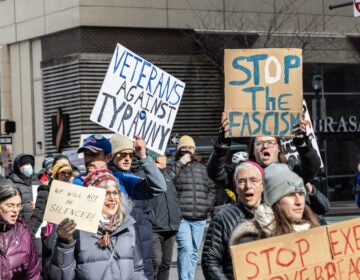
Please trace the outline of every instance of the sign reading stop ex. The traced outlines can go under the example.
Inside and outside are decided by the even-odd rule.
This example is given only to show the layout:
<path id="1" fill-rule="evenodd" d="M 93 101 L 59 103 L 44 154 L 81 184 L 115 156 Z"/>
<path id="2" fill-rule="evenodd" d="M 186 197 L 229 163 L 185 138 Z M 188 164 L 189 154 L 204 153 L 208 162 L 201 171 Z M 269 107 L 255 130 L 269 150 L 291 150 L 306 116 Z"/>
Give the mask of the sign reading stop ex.
<path id="1" fill-rule="evenodd" d="M 354 15 L 355 17 L 359 17 L 360 15 L 360 0 L 353 0 L 354 2 Z"/>
<path id="2" fill-rule="evenodd" d="M 306 231 L 278 236 L 233 246 L 231 248 L 232 259 L 235 278 L 236 280 L 251 279 L 265 280 L 310 279 L 360 279 L 360 219 L 354 219 L 343 222 L 341 222 L 326 226 L 317 227 Z"/>

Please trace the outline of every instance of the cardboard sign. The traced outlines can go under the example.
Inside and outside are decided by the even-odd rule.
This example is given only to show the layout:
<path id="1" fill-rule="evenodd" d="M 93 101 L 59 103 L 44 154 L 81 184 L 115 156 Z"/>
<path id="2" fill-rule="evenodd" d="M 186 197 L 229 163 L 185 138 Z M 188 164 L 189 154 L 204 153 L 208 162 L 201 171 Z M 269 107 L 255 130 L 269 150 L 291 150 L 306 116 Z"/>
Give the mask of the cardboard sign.
<path id="1" fill-rule="evenodd" d="M 303 96 L 302 77 L 302 49 L 227 49 L 225 52 L 224 64 L 225 70 L 225 112 L 228 116 L 229 124 L 229 131 L 226 136 L 231 137 L 272 136 L 292 136 L 292 127 L 300 121 Z"/>
<path id="2" fill-rule="evenodd" d="M 303 100 L 303 104 L 302 111 L 304 115 L 304 120 L 305 120 L 307 124 L 306 129 L 306 133 L 310 140 L 313 147 L 316 151 L 320 159 L 321 163 L 321 168 L 323 167 L 323 163 L 315 134 L 312 124 L 310 116 L 307 105 L 305 100 Z M 295 162 L 300 162 L 300 156 L 296 148 L 293 144 L 292 142 L 293 138 L 291 137 L 292 138 L 284 137 L 286 138 L 281 138 L 281 144 L 285 154 L 286 160 L 293 159 L 295 160 Z"/>
<path id="3" fill-rule="evenodd" d="M 274 280 L 297 279 L 360 279 L 360 219 L 354 219 L 343 222 L 337 223 L 327 226 L 323 226 L 301 232 L 283 235 L 276 237 L 268 238 L 231 247 L 232 258 L 235 278 L 236 280 L 249 279 L 270 279 Z"/>
<path id="4" fill-rule="evenodd" d="M 73 219 L 77 225 L 77 229 L 86 231 L 96 233 L 99 225 L 100 214 L 101 214 L 104 202 L 106 191 L 105 189 L 93 187 L 83 187 L 63 182 L 57 180 L 53 180 L 50 190 L 44 216 L 44 220 L 56 224 L 58 224 L 66 218 Z"/>
<path id="5" fill-rule="evenodd" d="M 160 154 L 164 154 L 166 148 L 185 87 L 184 83 L 129 50 L 120 44 L 117 44 L 105 78 L 90 117 L 92 121 L 133 140 L 133 136 L 137 134 L 143 138 L 147 143 L 148 148 Z"/>

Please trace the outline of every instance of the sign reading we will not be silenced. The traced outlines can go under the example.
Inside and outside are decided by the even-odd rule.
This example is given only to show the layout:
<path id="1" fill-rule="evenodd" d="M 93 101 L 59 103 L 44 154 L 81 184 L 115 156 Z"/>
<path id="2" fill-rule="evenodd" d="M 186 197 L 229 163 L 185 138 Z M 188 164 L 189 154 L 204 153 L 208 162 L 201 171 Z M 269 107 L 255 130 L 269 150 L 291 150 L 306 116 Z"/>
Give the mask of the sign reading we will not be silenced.
<path id="1" fill-rule="evenodd" d="M 101 188 L 91 187 L 82 187 L 68 183 L 62 182 L 57 180 L 53 180 L 50 190 L 44 216 L 44 220 L 55 224 L 58 224 L 66 218 L 73 219 L 77 224 L 76 228 L 80 230 L 96 233 L 99 225 L 100 216 L 103 208 L 105 198 L 106 190 Z"/>
<path id="2" fill-rule="evenodd" d="M 117 45 L 95 104 L 90 117 L 91 120 L 117 133 L 127 137 L 133 140 L 133 136 L 137 134 L 143 138 L 147 143 L 147 147 L 160 154 L 164 154 L 172 128 L 180 103 L 185 86 L 183 82 L 177 79 L 129 50 L 118 43 Z"/>
<path id="3" fill-rule="evenodd" d="M 226 49 L 224 58 L 225 68 L 225 112 L 228 116 L 229 124 L 229 131 L 226 136 L 231 137 L 268 136 L 292 136 L 292 127 L 300 121 L 303 95 L 302 80 L 302 49 Z"/>

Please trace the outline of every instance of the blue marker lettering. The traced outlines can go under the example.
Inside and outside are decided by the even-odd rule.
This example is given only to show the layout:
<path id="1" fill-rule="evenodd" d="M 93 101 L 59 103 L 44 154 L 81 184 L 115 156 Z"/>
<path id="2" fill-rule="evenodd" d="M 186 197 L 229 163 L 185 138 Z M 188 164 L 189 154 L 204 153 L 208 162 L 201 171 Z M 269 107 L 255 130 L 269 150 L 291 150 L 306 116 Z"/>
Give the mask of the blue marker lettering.
<path id="1" fill-rule="evenodd" d="M 128 61 L 129 56 L 132 57 L 134 56 L 131 53 L 127 52 L 126 54 L 124 63 L 122 68 L 120 72 L 120 77 L 124 79 L 126 79 L 127 78 L 125 74 L 124 75 L 124 70 L 125 68 L 129 68 L 131 66 L 127 63 Z"/>
<path id="2" fill-rule="evenodd" d="M 232 137 L 232 132 L 233 128 L 238 127 L 240 127 L 240 123 L 236 123 L 234 122 L 234 118 L 237 117 L 241 116 L 243 114 L 240 112 L 229 112 L 229 137 Z"/>
<path id="3" fill-rule="evenodd" d="M 251 87 L 243 89 L 244 92 L 250 92 L 252 95 L 252 110 L 257 110 L 256 103 L 256 93 L 259 91 L 264 91 L 264 87 Z"/>
<path id="4" fill-rule="evenodd" d="M 288 93 L 284 93 L 280 95 L 278 99 L 278 106 L 279 110 L 289 110 L 289 108 L 287 107 L 283 107 L 283 105 L 287 105 L 288 103 L 289 102 L 281 99 L 284 99 L 289 96 L 292 96 L 292 94 Z"/>
<path id="5" fill-rule="evenodd" d="M 114 66 L 113 75 L 116 72 L 121 62 L 123 57 L 126 52 L 126 50 L 123 51 L 120 58 L 118 60 L 118 53 L 119 47 L 117 44 L 115 58 Z"/>
<path id="6" fill-rule="evenodd" d="M 260 60 L 264 60 L 269 56 L 266 54 L 257 54 L 259 55 L 254 55 L 247 58 L 247 61 L 252 62 L 253 62 L 253 73 L 254 85 L 259 85 L 260 81 L 259 62 Z"/>
<path id="7" fill-rule="evenodd" d="M 238 86 L 246 84 L 251 78 L 251 73 L 249 69 L 243 66 L 238 63 L 239 61 L 247 59 L 245 58 L 247 57 L 239 56 L 233 60 L 232 65 L 234 69 L 239 69 L 237 70 L 243 71 L 243 72 L 246 76 L 246 78 L 244 80 L 240 81 L 230 81 L 229 84 L 231 85 Z"/>
<path id="8" fill-rule="evenodd" d="M 296 68 L 300 67 L 300 57 L 299 57 L 295 55 L 287 55 L 289 56 L 285 56 L 284 61 L 284 80 L 285 84 L 288 84 L 289 82 L 289 72 L 291 68 Z"/>
<path id="9" fill-rule="evenodd" d="M 137 82 L 137 86 L 141 88 L 142 89 L 144 89 L 144 87 L 141 83 L 141 80 L 144 78 L 146 78 L 146 75 L 144 74 L 145 70 L 145 67 L 151 67 L 152 65 L 152 64 L 146 61 L 144 61 L 141 69 L 139 77 Z"/>

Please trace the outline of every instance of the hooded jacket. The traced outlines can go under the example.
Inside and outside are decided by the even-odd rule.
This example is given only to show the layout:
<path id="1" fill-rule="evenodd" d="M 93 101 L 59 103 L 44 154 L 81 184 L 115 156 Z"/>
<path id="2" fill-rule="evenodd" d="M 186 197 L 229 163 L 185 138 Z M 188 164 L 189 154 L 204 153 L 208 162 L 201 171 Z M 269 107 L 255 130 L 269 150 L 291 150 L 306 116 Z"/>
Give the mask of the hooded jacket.
<path id="1" fill-rule="evenodd" d="M 22 220 L 18 219 L 14 225 L 0 223 L 0 279 L 14 279 L 35 280 L 40 279 L 40 267 L 38 258 L 29 232 L 25 224 Z"/>
<path id="2" fill-rule="evenodd" d="M 31 206 L 31 202 L 34 201 L 32 191 L 32 185 L 39 185 L 41 184 L 36 175 L 34 174 L 30 177 L 25 176 L 20 170 L 20 162 L 21 158 L 25 156 L 34 157 L 28 154 L 20 154 L 16 156 L 16 157 L 13 163 L 13 171 L 8 175 L 6 180 L 5 180 L 4 184 L 12 184 L 16 186 L 19 190 L 21 194 L 22 198 L 22 202 L 23 208 L 20 214 L 23 218 L 27 225 L 29 225 L 30 219 L 32 215 L 33 211 Z"/>
<path id="3" fill-rule="evenodd" d="M 98 247 L 96 243 L 99 238 L 104 235 L 104 231 L 99 227 L 97 234 L 83 231 L 74 231 L 74 237 L 75 241 L 71 244 L 65 244 L 57 240 L 56 245 L 46 279 L 85 279 L 89 280 L 94 279 L 103 279 L 114 280 L 131 279 L 135 280 L 146 279 L 144 275 L 141 254 L 137 243 L 136 232 L 134 227 L 135 221 L 131 216 L 127 215 L 122 223 L 115 230 L 110 233 L 110 248 L 102 249 Z"/>

